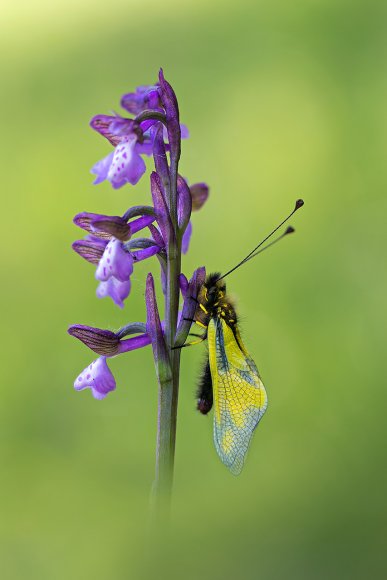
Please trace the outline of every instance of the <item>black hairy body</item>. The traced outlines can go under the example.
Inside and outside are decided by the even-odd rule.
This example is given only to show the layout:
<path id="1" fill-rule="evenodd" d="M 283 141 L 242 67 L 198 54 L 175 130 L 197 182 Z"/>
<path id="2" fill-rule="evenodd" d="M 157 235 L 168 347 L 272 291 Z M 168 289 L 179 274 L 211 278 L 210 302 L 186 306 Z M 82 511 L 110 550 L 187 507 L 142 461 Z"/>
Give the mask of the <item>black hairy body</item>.
<path id="1" fill-rule="evenodd" d="M 219 279 L 222 275 L 219 273 L 208 274 L 205 284 L 201 288 L 198 295 L 198 303 L 194 319 L 197 325 L 204 329 L 204 333 L 200 338 L 205 341 L 207 334 L 207 328 L 211 319 L 223 319 L 230 328 L 234 331 L 237 324 L 237 317 L 234 306 L 226 294 L 226 286 L 223 281 Z M 211 410 L 213 403 L 213 397 L 212 380 L 209 361 L 207 359 L 200 377 L 197 393 L 197 408 L 202 414 L 206 414 Z"/>
<path id="2" fill-rule="evenodd" d="M 207 358 L 200 376 L 197 392 L 197 408 L 201 413 L 205 415 L 211 410 L 213 403 L 213 397 L 212 380 L 209 362 Z"/>

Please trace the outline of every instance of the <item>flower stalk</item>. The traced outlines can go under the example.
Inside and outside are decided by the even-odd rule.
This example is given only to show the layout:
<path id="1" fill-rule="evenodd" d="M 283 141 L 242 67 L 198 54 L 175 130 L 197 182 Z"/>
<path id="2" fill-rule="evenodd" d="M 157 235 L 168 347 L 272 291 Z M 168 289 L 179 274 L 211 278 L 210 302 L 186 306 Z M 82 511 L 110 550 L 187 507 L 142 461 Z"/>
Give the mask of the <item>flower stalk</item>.
<path id="1" fill-rule="evenodd" d="M 73 248 L 82 257 L 96 267 L 96 277 L 99 282 L 97 293 L 98 298 L 109 296 L 121 309 L 131 290 L 131 275 L 138 262 L 157 256 L 161 269 L 161 282 L 164 299 L 164 322 L 160 318 L 153 276 L 148 273 L 145 292 L 146 322 L 127 323 L 117 332 L 76 324 L 69 328 L 69 333 L 101 356 L 78 375 L 74 385 L 77 391 L 89 388 L 96 399 L 103 399 L 116 388 L 115 379 L 107 364 L 108 359 L 151 344 L 158 383 L 158 405 L 155 478 L 153 489 L 153 504 L 156 515 L 163 515 L 170 502 L 173 480 L 177 418 L 181 349 L 175 347 L 183 344 L 188 335 L 196 304 L 195 300 L 205 277 L 205 268 L 197 268 L 189 282 L 181 271 L 182 253 L 188 250 L 192 229 L 191 212 L 201 208 L 208 196 L 208 187 L 203 182 L 190 187 L 179 174 L 179 163 L 181 151 L 181 139 L 187 136 L 187 129 L 180 124 L 178 103 L 172 87 L 165 79 L 161 69 L 158 83 L 122 96 L 121 104 L 134 118 L 129 119 L 118 116 L 98 115 L 91 120 L 91 127 L 105 138 L 115 150 L 95 164 L 91 171 L 96 175 L 96 184 L 109 180 L 114 190 L 128 184 L 135 185 L 147 170 L 142 155 L 153 155 L 155 168 L 150 177 L 153 206 L 132 206 L 121 216 L 111 216 L 83 212 L 74 217 L 74 223 L 88 233 L 85 239 L 74 242 Z M 185 300 L 179 316 L 180 289 Z M 150 231 L 150 237 L 146 237 L 145 231 Z"/>
<path id="2" fill-rule="evenodd" d="M 171 371 L 170 380 L 163 383 L 159 381 L 156 465 L 154 492 L 156 496 L 164 495 L 168 503 L 171 494 L 173 478 L 177 420 L 177 416 L 179 385 L 180 349 L 173 350 L 177 328 L 179 304 L 179 277 L 181 273 L 181 237 L 178 228 L 177 203 L 177 190 L 178 168 L 181 147 L 180 142 L 181 138 L 179 112 L 175 95 L 171 86 L 165 81 L 162 71 L 160 72 L 161 100 L 166 112 L 166 125 L 170 150 L 170 156 L 169 173 L 167 167 L 163 167 L 164 181 L 161 185 L 165 200 L 168 206 L 170 222 L 168 234 L 165 306 L 165 338 L 170 354 L 170 365 Z"/>

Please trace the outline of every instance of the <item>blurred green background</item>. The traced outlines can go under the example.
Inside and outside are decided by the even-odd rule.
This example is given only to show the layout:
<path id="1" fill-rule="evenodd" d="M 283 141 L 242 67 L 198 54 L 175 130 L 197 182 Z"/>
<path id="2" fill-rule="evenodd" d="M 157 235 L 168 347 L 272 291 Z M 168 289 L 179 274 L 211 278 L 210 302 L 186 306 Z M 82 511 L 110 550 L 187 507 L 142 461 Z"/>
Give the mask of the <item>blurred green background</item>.
<path id="1" fill-rule="evenodd" d="M 16 2 L 2 3 L 0 20 L 2 207 L 2 314 L 0 542 L 0 576 L 6 580 L 195 578 L 228 579 L 376 579 L 385 577 L 386 511 L 385 355 L 387 130 L 386 3 L 374 1 L 324 0 L 155 1 L 119 0 L 96 4 L 89 0 Z M 285 215 L 299 196 L 306 204 L 292 221 L 297 233 L 229 278 L 229 291 L 237 297 L 245 340 L 260 369 L 269 394 L 269 410 L 256 433 L 244 472 L 238 479 L 230 475 L 217 458 L 212 441 L 212 420 L 195 412 L 195 386 L 205 350 L 199 346 L 183 353 L 172 527 L 155 542 L 148 539 L 148 502 L 154 467 L 157 392 L 150 349 L 137 351 L 111 361 L 118 389 L 103 402 L 95 401 L 89 392 L 75 393 L 72 380 L 95 356 L 65 333 L 69 323 L 80 323 L 115 329 L 132 320 L 144 320 L 144 285 L 149 262 L 136 266 L 133 291 L 122 312 L 109 299 L 96 300 L 94 269 L 71 251 L 71 242 L 82 234 L 71 222 L 79 210 L 118 214 L 134 203 L 149 202 L 148 176 L 136 187 L 113 191 L 107 183 L 93 187 L 89 168 L 111 148 L 87 126 L 92 115 L 119 109 L 119 96 L 139 85 L 154 82 L 160 65 L 178 94 L 182 118 L 192 135 L 183 145 L 181 172 L 192 182 L 206 180 L 212 188 L 206 208 L 193 216 L 194 236 L 183 267 L 188 276 L 199 264 L 223 271 L 234 264 Z"/>

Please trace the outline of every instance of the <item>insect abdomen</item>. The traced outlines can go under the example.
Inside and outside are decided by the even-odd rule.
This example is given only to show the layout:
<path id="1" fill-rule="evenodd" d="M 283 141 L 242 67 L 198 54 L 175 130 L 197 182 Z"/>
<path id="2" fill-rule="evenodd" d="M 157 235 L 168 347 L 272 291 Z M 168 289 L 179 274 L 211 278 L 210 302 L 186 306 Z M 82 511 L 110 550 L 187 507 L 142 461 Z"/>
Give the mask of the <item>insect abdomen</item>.
<path id="1" fill-rule="evenodd" d="M 206 415 L 211 410 L 213 403 L 213 397 L 212 380 L 209 361 L 207 360 L 204 367 L 199 381 L 199 385 L 197 393 L 198 400 L 197 404 L 197 408 L 202 414 Z"/>

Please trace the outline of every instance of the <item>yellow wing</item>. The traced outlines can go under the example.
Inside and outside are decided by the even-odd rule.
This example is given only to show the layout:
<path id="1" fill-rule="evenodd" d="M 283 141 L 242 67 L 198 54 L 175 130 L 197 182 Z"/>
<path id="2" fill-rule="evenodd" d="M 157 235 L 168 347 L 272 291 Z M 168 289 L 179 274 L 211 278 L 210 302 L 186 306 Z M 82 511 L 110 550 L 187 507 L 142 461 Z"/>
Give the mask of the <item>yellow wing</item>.
<path id="1" fill-rule="evenodd" d="M 209 357 L 213 388 L 214 402 L 214 440 L 216 449 L 220 458 L 233 474 L 237 475 L 241 472 L 249 444 L 255 429 L 267 408 L 267 395 L 259 375 L 256 365 L 247 352 L 240 338 L 238 330 L 234 332 L 223 319 L 211 319 L 208 328 L 208 337 Z"/>

